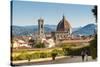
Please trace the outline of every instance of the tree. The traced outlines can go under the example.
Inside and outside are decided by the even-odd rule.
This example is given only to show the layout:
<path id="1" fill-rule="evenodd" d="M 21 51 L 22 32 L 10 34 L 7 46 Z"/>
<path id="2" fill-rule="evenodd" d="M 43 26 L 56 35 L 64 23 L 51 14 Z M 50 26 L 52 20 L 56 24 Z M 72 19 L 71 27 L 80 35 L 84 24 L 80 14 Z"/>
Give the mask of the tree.
<path id="1" fill-rule="evenodd" d="M 45 44 L 43 43 L 37 43 L 37 45 L 36 43 L 34 47 L 37 48 L 45 48 Z"/>
<path id="2" fill-rule="evenodd" d="M 93 35 L 95 35 L 94 39 L 90 41 L 90 45 L 91 55 L 93 59 L 96 59 L 97 57 L 97 32 L 95 32 L 95 34 Z M 97 6 L 94 6 L 94 8 L 92 10 L 94 17 L 95 15 L 96 22 L 97 24 Z M 94 29 L 94 31 L 95 31 L 95 30 Z"/>
<path id="3" fill-rule="evenodd" d="M 96 23 L 97 21 L 97 7 L 96 4 L 92 10 L 94 17 L 95 15 Z"/>
<path id="4" fill-rule="evenodd" d="M 36 40 L 31 39 L 28 41 L 28 45 L 31 45 L 29 46 L 34 47 L 35 41 Z"/>
<path id="5" fill-rule="evenodd" d="M 52 60 L 56 60 L 55 59 L 58 54 L 58 50 L 57 49 L 53 49 L 55 50 L 52 50 L 51 54 L 52 58 Z"/>

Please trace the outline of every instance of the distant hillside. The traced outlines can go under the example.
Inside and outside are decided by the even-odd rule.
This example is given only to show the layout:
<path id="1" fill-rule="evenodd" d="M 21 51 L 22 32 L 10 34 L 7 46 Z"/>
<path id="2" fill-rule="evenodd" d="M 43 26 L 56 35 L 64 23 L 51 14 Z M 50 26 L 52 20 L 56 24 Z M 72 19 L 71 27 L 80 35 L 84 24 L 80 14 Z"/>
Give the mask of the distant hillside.
<path id="1" fill-rule="evenodd" d="M 12 26 L 12 33 L 15 37 L 16 36 L 29 35 L 33 33 L 33 32 L 37 32 L 38 31 L 38 27 L 35 25 L 32 26 Z M 92 24 L 89 24 L 83 27 L 76 28 L 72 28 L 73 34 L 78 35 L 78 34 L 85 35 L 90 35 L 94 33 L 94 29 L 96 28 L 96 25 Z M 56 31 L 56 25 L 44 25 L 45 32 L 49 32 Z"/>
<path id="2" fill-rule="evenodd" d="M 77 28 L 72 28 L 72 32 L 79 30 L 79 29 L 83 27 L 75 27 Z"/>
<path id="3" fill-rule="evenodd" d="M 94 30 L 96 29 L 96 25 L 94 24 L 89 24 L 73 32 L 74 35 L 78 35 L 78 34 L 87 36 L 90 35 L 94 34 Z"/>
<path id="4" fill-rule="evenodd" d="M 12 26 L 12 35 L 16 36 L 29 35 L 33 33 L 33 32 L 37 32 L 38 30 L 38 26 L 34 25 L 32 26 Z M 44 25 L 45 32 L 49 32 L 57 30 L 56 29 L 56 25 Z"/>

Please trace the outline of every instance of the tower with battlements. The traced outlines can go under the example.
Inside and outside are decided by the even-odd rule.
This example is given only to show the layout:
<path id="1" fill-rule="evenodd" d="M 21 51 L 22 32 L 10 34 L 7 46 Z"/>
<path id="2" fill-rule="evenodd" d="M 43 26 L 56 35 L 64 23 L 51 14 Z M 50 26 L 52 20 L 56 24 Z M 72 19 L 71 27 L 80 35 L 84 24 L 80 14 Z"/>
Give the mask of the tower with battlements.
<path id="1" fill-rule="evenodd" d="M 44 37 L 44 21 L 41 17 L 39 20 L 38 18 L 38 33 L 39 39 L 45 38 Z"/>

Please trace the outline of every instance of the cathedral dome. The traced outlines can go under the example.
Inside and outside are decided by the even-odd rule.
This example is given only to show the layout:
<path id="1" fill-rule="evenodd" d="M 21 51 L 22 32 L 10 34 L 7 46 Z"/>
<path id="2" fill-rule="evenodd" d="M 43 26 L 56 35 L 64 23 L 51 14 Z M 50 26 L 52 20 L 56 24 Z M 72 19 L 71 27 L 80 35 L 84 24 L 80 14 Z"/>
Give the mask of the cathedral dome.
<path id="1" fill-rule="evenodd" d="M 63 16 L 62 20 L 58 23 L 57 28 L 56 32 L 57 31 L 66 32 L 70 32 L 71 30 L 71 26 L 67 20 L 66 21 L 65 16 Z"/>

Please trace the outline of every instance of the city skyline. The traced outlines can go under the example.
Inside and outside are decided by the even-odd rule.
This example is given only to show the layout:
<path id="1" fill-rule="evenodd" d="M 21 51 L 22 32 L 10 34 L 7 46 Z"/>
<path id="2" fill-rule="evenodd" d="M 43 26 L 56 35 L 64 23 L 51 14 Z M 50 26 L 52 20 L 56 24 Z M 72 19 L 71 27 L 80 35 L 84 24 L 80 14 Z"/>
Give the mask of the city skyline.
<path id="1" fill-rule="evenodd" d="M 12 13 L 13 18 L 12 21 L 13 19 L 12 25 L 23 26 L 36 25 L 38 24 L 38 20 L 39 18 L 43 18 L 44 20 L 44 24 L 55 25 L 57 25 L 60 21 L 61 20 L 63 15 L 65 16 L 66 20 L 70 23 L 72 27 L 77 27 L 84 26 L 91 23 L 94 23 L 95 21 L 94 17 L 91 10 L 93 9 L 93 5 L 85 5 L 69 4 L 65 4 L 53 3 L 37 2 L 20 1 L 19 1 L 13 1 L 13 15 Z"/>

